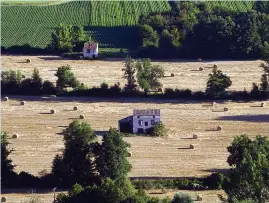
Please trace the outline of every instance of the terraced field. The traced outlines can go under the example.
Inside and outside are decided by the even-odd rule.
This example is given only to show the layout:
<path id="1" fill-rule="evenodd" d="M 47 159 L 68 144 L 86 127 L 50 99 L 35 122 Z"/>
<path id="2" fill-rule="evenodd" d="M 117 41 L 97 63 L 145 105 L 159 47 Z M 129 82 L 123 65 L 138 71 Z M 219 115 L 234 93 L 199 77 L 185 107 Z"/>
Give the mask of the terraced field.
<path id="1" fill-rule="evenodd" d="M 156 11 L 167 11 L 171 9 L 168 1 L 149 1 L 145 2 L 121 1 L 75 1 L 56 5 L 40 6 L 28 6 L 16 5 L 8 6 L 6 5 L 2 6 L 1 16 L 2 20 L 1 33 L 2 46 L 9 47 L 16 45 L 21 45 L 28 44 L 35 47 L 45 48 L 50 41 L 51 34 L 60 23 L 85 26 L 93 38 L 99 42 L 101 47 L 128 48 L 134 44 L 130 38 L 133 38 L 136 33 L 133 26 L 137 25 L 138 21 L 140 15 Z"/>

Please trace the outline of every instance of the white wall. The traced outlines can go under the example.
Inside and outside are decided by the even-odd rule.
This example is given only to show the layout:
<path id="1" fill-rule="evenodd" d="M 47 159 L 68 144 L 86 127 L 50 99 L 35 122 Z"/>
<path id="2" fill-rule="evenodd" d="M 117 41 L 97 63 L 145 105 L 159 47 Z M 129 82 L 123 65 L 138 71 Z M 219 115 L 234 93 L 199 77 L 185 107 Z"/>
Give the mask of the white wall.
<path id="1" fill-rule="evenodd" d="M 144 129 L 144 130 L 152 127 L 151 122 L 151 120 L 154 120 L 155 124 L 156 123 L 160 122 L 160 116 L 155 116 L 155 118 L 152 117 L 154 116 L 140 116 L 139 118 L 136 116 L 134 116 L 133 119 L 133 132 L 136 133 L 138 132 L 138 128 L 140 128 Z M 138 122 L 140 120 L 144 121 L 143 122 L 142 126 L 140 126 Z M 145 122 L 148 122 L 148 126 L 145 126 Z"/>

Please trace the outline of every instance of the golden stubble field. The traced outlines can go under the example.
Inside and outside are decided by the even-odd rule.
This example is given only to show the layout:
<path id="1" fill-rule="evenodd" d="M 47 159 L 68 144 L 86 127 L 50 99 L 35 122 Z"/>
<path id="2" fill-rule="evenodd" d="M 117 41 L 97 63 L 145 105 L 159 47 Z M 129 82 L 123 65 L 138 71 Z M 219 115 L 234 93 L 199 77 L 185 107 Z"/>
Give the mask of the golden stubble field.
<path id="1" fill-rule="evenodd" d="M 169 136 L 165 138 L 139 137 L 128 137 L 124 139 L 131 144 L 131 149 L 133 156 L 129 159 L 133 167 L 130 176 L 135 177 L 147 177 L 151 176 L 156 177 L 201 176 L 219 169 L 224 169 L 228 167 L 226 160 L 228 154 L 226 148 L 231 142 L 234 136 L 244 133 L 254 136 L 259 134 L 269 136 L 269 101 L 265 102 L 265 107 L 252 107 L 260 103 L 220 103 L 213 107 L 209 107 L 204 103 L 190 103 L 181 101 L 171 100 L 159 101 L 147 99 L 115 99 L 105 100 L 89 98 L 58 98 L 36 97 L 23 97 L 11 98 L 6 102 L 2 101 L 2 129 L 8 132 L 11 136 L 16 133 L 20 134 L 18 139 L 10 139 L 11 147 L 15 150 L 11 156 L 18 172 L 24 170 L 36 175 L 43 169 L 50 171 L 53 157 L 63 149 L 62 135 L 58 134 L 71 122 L 81 114 L 85 115 L 85 121 L 91 124 L 93 129 L 97 131 L 106 131 L 110 126 L 117 128 L 119 119 L 131 115 L 134 108 L 156 108 L 161 109 L 161 116 L 162 120 L 169 130 Z M 229 112 L 211 112 L 223 108 L 224 106 L 229 108 Z M 222 125 L 223 131 L 211 131 L 211 129 L 215 129 L 218 125 Z M 56 115 L 48 114 L 51 109 L 56 109 Z M 25 107 L 18 104 L 20 100 L 26 101 Z M 197 134 L 199 139 L 187 139 L 192 137 L 192 134 Z M 192 150 L 187 148 L 191 144 L 198 145 Z M 78 106 L 79 111 L 73 111 L 73 106 Z"/>
<path id="2" fill-rule="evenodd" d="M 134 108 L 160 108 L 162 120 L 169 129 L 169 136 L 165 138 L 137 137 L 123 138 L 131 144 L 132 157 L 129 159 L 133 167 L 129 177 L 163 177 L 202 176 L 215 171 L 230 168 L 226 162 L 228 154 L 226 149 L 230 144 L 234 136 L 246 133 L 252 137 L 259 134 L 269 137 L 269 101 L 265 101 L 265 107 L 256 107 L 261 103 L 257 102 L 242 103 L 230 102 L 218 103 L 213 107 L 203 103 L 174 100 L 130 99 L 123 98 L 113 99 L 87 98 L 22 97 L 10 96 L 10 101 L 1 103 L 2 129 L 8 132 L 10 137 L 10 147 L 14 149 L 11 158 L 16 166 L 16 171 L 19 172 L 23 170 L 36 175 L 42 170 L 50 171 L 54 156 L 64 148 L 61 132 L 70 122 L 81 114 L 86 116 L 85 121 L 91 124 L 94 129 L 99 132 L 106 131 L 110 126 L 117 128 L 119 119 L 131 115 Z M 20 69 L 26 76 L 30 76 L 34 67 L 38 68 L 43 79 L 56 81 L 54 74 L 59 66 L 69 64 L 73 67 L 73 71 L 81 82 L 85 83 L 90 87 L 105 81 L 110 84 L 118 83 L 124 84 L 121 70 L 124 66 L 123 60 L 88 61 L 74 60 L 65 60 L 52 56 L 1 56 L 2 70 L 11 69 Z M 262 61 L 212 61 L 207 63 L 193 62 L 153 62 L 163 66 L 167 74 L 174 73 L 176 77 L 163 79 L 164 87 L 190 88 L 192 90 L 204 90 L 208 74 L 212 71 L 208 68 L 200 72 L 192 70 L 218 63 L 219 68 L 229 75 L 233 81 L 232 90 L 250 89 L 253 82 L 259 82 L 262 70 L 259 66 Z M 217 194 L 221 191 L 205 191 L 199 193 L 203 194 L 204 202 L 218 202 Z M 18 202 L 29 195 L 19 191 L 12 191 L 5 195 L 13 202 Z M 52 194 L 41 191 L 40 197 L 46 202 L 51 202 Z M 175 191 L 171 191 L 167 194 L 151 194 L 155 196 L 164 196 L 168 195 L 172 197 Z M 223 127 L 222 131 L 210 131 L 219 125 Z M 224 107 L 228 107 L 229 111 L 225 112 L 217 112 Z M 11 139 L 13 133 L 20 135 L 18 139 Z M 195 150 L 187 149 L 190 144 L 195 144 Z M 18 105 L 21 100 L 27 101 L 25 106 Z M 184 191 L 194 196 L 198 193 L 194 191 Z M 23 63 L 27 58 L 31 58 L 31 64 Z M 56 110 L 55 115 L 48 114 L 52 108 Z M 194 134 L 198 134 L 198 139 L 189 139 Z M 72 111 L 74 105 L 79 107 L 79 111 Z"/>
<path id="3" fill-rule="evenodd" d="M 45 80 L 56 81 L 56 77 L 54 75 L 56 72 L 58 67 L 67 64 L 71 65 L 73 71 L 79 80 L 90 87 L 94 86 L 98 86 L 104 81 L 111 85 L 120 82 L 121 86 L 123 87 L 126 81 L 122 77 L 123 75 L 122 68 L 124 68 L 124 59 L 107 59 L 100 61 L 78 60 L 68 60 L 55 56 L 1 56 L 1 66 L 3 70 L 12 69 L 20 69 L 27 77 L 31 76 L 34 67 L 39 69 L 41 77 Z M 188 88 L 194 91 L 201 90 L 205 90 L 207 78 L 212 69 L 206 68 L 202 71 L 196 71 L 201 67 L 209 67 L 214 65 L 212 64 L 217 64 L 219 69 L 231 77 L 233 83 L 230 90 L 250 90 L 254 81 L 259 83 L 261 75 L 263 71 L 261 67 L 259 67 L 261 61 L 213 61 L 197 62 L 175 61 L 172 60 L 168 62 L 155 61 L 154 64 L 158 64 L 164 67 L 166 75 L 175 74 L 175 77 L 167 77 L 162 80 L 164 87 L 165 88 L 169 87 L 183 89 Z M 24 63 L 28 57 L 31 61 L 31 63 Z"/>

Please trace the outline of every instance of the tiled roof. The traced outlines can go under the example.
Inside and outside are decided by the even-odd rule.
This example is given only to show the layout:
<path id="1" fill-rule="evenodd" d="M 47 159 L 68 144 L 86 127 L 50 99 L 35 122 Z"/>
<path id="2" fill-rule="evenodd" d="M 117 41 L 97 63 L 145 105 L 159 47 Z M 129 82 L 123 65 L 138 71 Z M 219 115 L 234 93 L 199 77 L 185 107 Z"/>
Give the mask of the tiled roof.
<path id="1" fill-rule="evenodd" d="M 133 112 L 133 116 L 160 116 L 160 109 L 134 109 Z"/>

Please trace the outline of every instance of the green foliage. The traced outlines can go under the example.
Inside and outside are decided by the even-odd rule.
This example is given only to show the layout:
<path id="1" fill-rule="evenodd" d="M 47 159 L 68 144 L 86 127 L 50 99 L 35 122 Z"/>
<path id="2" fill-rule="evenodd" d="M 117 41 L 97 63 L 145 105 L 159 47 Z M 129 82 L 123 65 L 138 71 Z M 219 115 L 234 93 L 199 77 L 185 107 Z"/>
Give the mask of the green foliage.
<path id="1" fill-rule="evenodd" d="M 136 70 L 135 65 L 135 61 L 131 57 L 127 57 L 125 61 L 125 68 L 121 70 L 124 71 L 124 75 L 123 78 L 127 79 L 127 83 L 124 88 L 125 91 L 130 92 L 136 92 L 137 90 L 137 86 L 135 76 Z"/>
<path id="2" fill-rule="evenodd" d="M 101 177 L 106 178 L 110 178 L 113 180 L 126 176 L 129 171 L 130 171 L 131 167 L 131 166 L 127 159 L 127 154 L 128 150 L 127 149 L 130 145 L 124 141 L 123 140 L 122 136 L 116 129 L 112 128 L 110 128 L 108 133 L 107 133 L 103 136 L 102 143 L 96 150 L 95 152 L 96 160 L 96 167 Z"/>
<path id="3" fill-rule="evenodd" d="M 3 94 L 6 89 L 9 93 L 18 93 L 21 86 L 22 80 L 22 74 L 20 70 L 14 71 L 15 70 L 11 70 L 7 71 L 2 71 L 1 76 L 1 85 L 2 92 Z"/>
<path id="4" fill-rule="evenodd" d="M 131 181 L 127 178 L 121 178 L 114 181 L 108 178 L 105 178 L 99 186 L 93 185 L 94 186 L 89 186 L 83 189 L 80 187 L 74 194 L 74 186 L 71 191 L 66 195 L 60 194 L 62 195 L 57 197 L 57 203 L 86 203 L 90 202 L 97 203 L 121 203 L 135 195 L 135 190 L 130 182 Z"/>
<path id="5" fill-rule="evenodd" d="M 153 47 L 157 48 L 159 45 L 159 37 L 156 31 L 154 31 L 154 30 L 151 26 L 147 25 L 142 25 L 140 29 L 140 36 L 142 40 L 142 47 Z"/>
<path id="6" fill-rule="evenodd" d="M 192 203 L 194 202 L 191 197 L 187 194 L 186 194 L 179 192 L 175 194 L 171 202 L 172 203 Z"/>
<path id="7" fill-rule="evenodd" d="M 71 66 L 69 65 L 65 66 L 63 66 L 59 67 L 55 75 L 58 78 L 56 82 L 56 86 L 59 91 L 64 91 L 64 89 L 68 87 L 77 88 L 79 85 L 79 83 L 74 74 L 71 70 Z"/>
<path id="8" fill-rule="evenodd" d="M 222 73 L 222 71 L 218 70 L 216 69 L 218 68 L 214 68 L 211 74 L 209 74 L 209 78 L 207 82 L 206 93 L 208 95 L 214 97 L 218 97 L 222 95 L 225 93 L 225 89 L 231 86 L 232 82 L 229 77 Z"/>
<path id="9" fill-rule="evenodd" d="M 164 77 L 164 70 L 161 66 L 157 65 L 152 65 L 150 59 L 144 59 L 139 61 L 138 60 L 135 65 L 137 72 L 137 80 L 139 85 L 144 91 L 146 93 L 150 90 L 155 90 L 161 87 L 163 86 L 159 80 L 160 79 L 163 77 Z"/>
<path id="10" fill-rule="evenodd" d="M 32 75 L 32 91 L 36 94 L 40 94 L 42 88 L 42 84 L 43 82 L 41 76 L 40 78 L 39 70 L 36 68 L 34 68 Z"/>
<path id="11" fill-rule="evenodd" d="M 162 137 L 167 136 L 167 131 L 169 130 L 167 130 L 162 122 L 159 122 L 153 125 L 152 136 Z"/>
<path id="12" fill-rule="evenodd" d="M 81 185 L 76 183 L 76 184 L 72 186 L 72 187 L 68 192 L 68 196 L 70 197 L 75 196 L 84 191 L 84 189 Z"/>
<path id="13" fill-rule="evenodd" d="M 45 81 L 44 82 L 42 88 L 42 92 L 43 94 L 47 94 L 51 95 L 56 94 L 56 89 L 55 85 L 51 82 L 47 80 Z"/>
<path id="14" fill-rule="evenodd" d="M 101 89 L 108 89 L 108 84 L 105 82 L 103 82 L 100 86 Z"/>
<path id="15" fill-rule="evenodd" d="M 53 165 L 52 173 L 57 177 L 60 184 L 64 184 L 65 186 L 70 185 L 68 186 L 78 183 L 82 185 L 86 185 L 90 183 L 95 176 L 95 165 L 92 159 L 94 157 L 93 153 L 93 149 L 95 145 L 96 140 L 96 136 L 93 130 L 89 124 L 76 120 L 70 123 L 68 128 L 63 131 L 65 148 L 62 156 L 58 155 L 54 158 Z"/>
<path id="16" fill-rule="evenodd" d="M 228 181 L 224 185 L 224 189 L 228 196 L 229 201 L 231 202 L 235 199 L 240 201 L 245 200 L 250 200 L 254 203 L 264 203 L 268 201 L 269 195 L 269 140 L 265 137 L 257 136 L 256 139 L 252 140 L 245 135 L 241 135 L 234 138 L 232 145 L 228 147 L 228 152 L 230 152 L 230 156 L 228 158 L 228 164 L 233 167 L 230 169 Z"/>

